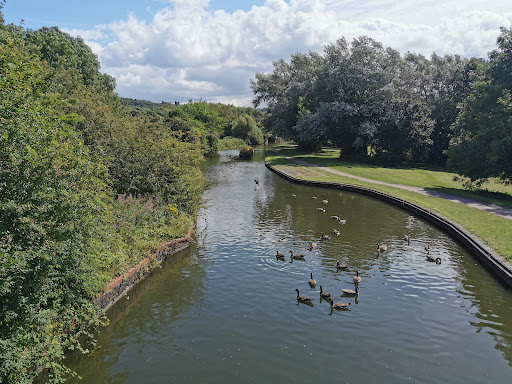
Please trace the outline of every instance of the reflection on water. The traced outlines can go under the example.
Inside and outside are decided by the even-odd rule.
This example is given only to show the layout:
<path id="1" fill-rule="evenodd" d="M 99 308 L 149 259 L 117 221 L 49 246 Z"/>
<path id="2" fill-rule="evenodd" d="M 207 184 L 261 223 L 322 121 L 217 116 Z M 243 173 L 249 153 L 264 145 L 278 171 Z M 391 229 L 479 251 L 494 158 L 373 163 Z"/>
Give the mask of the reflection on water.
<path id="1" fill-rule="evenodd" d="M 197 244 L 172 258 L 110 311 L 111 324 L 100 336 L 98 345 L 89 356 L 72 355 L 72 366 L 85 378 L 79 383 L 246 382 L 302 382 L 457 383 L 508 382 L 512 374 L 512 294 L 489 276 L 475 260 L 445 235 L 421 220 L 405 212 L 372 199 L 344 192 L 294 185 L 269 172 L 263 165 L 263 151 L 256 151 L 253 161 L 238 161 L 236 151 L 225 151 L 209 160 L 208 176 L 212 184 L 205 194 L 205 204 L 198 218 Z M 319 300 L 320 285 L 333 296 L 335 302 L 351 302 L 350 310 L 331 312 L 329 301 Z M 360 270 L 359 296 L 342 298 L 341 288 L 354 289 L 353 276 Z M 431 243 L 431 254 L 442 259 L 440 265 L 426 261 L 424 246 Z M 314 297 L 313 305 L 297 302 L 295 288 L 303 295 Z M 305 260 L 290 260 L 290 250 L 305 254 Z M 385 253 L 377 253 L 377 242 L 388 246 Z M 310 272 L 318 282 L 316 288 L 309 287 Z M 336 260 L 350 267 L 346 270 L 336 269 Z M 347 224 L 342 225 L 332 218 L 340 214 Z M 276 258 L 276 250 L 286 255 L 285 261 Z M 411 236 L 410 245 L 403 241 L 405 233 Z M 320 240 L 322 234 L 333 235 L 329 240 Z M 310 242 L 316 242 L 318 246 L 310 251 Z M 255 189 L 255 178 L 260 180 L 259 189 Z M 339 237 L 333 234 L 333 228 L 340 231 Z"/>

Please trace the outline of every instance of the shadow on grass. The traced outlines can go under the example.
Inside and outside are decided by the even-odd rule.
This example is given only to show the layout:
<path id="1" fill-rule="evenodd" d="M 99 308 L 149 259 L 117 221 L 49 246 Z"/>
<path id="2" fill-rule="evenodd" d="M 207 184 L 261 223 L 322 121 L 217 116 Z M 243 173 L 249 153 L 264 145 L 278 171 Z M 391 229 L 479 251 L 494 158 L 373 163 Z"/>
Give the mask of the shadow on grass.
<path id="1" fill-rule="evenodd" d="M 437 187 L 435 188 L 425 188 L 426 190 L 431 191 L 435 193 L 448 194 L 458 196 L 465 198 L 476 200 L 487 203 L 493 204 L 512 209 L 512 196 L 505 193 L 482 190 L 471 191 L 462 189 L 451 188 L 443 187 Z"/>

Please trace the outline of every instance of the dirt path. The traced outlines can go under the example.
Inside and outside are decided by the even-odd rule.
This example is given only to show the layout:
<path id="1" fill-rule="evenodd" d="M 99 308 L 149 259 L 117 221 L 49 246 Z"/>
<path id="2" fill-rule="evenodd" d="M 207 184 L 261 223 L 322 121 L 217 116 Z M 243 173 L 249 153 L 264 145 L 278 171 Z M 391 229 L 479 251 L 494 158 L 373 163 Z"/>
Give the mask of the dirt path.
<path id="1" fill-rule="evenodd" d="M 273 150 L 274 153 L 303 166 L 317 168 L 326 172 L 342 176 L 359 180 L 365 182 L 382 185 L 398 188 L 428 196 L 440 198 L 464 204 L 471 207 L 486 211 L 505 218 L 512 220 L 512 209 L 495 205 L 468 198 L 441 192 L 433 191 L 428 189 L 406 185 L 389 183 L 381 181 L 366 178 L 346 173 L 327 167 L 320 166 L 303 160 L 299 160 L 285 155 L 276 150 Z"/>

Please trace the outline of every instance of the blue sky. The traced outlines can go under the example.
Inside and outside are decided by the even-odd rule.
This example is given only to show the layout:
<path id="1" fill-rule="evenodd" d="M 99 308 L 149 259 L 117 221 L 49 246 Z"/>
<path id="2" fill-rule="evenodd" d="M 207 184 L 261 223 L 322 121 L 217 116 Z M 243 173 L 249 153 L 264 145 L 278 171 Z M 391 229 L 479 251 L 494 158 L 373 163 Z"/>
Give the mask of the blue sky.
<path id="1" fill-rule="evenodd" d="M 322 52 L 324 47 L 343 37 L 349 41 L 360 36 L 368 36 L 404 54 L 409 51 L 429 56 L 434 52 L 439 55 L 456 54 L 465 57 L 486 57 L 487 53 L 495 48 L 500 26 L 510 28 L 512 24 L 512 7 L 509 0 L 270 0 L 249 1 L 216 0 L 7 0 L 2 12 L 7 23 L 19 24 L 22 18 L 26 28 L 36 29 L 45 26 L 56 26 L 73 36 L 81 36 L 97 55 L 103 71 L 115 77 L 119 96 L 156 101 L 186 101 L 190 99 L 250 106 L 253 96 L 249 85 L 256 72 L 268 73 L 273 70 L 273 62 L 280 59 L 289 60 L 291 55 L 297 52 Z"/>
<path id="2" fill-rule="evenodd" d="M 25 28 L 37 29 L 44 26 L 57 26 L 70 29 L 75 28 L 85 29 L 92 28 L 96 25 L 109 23 L 117 20 L 126 19 L 131 12 L 148 21 L 165 5 L 170 2 L 163 0 L 7 0 L 3 12 L 6 24 L 13 23 L 18 25 L 23 18 Z M 238 10 L 248 11 L 253 5 L 260 6 L 264 4 L 265 0 L 256 1 L 240 0 L 210 0 L 209 7 L 212 11 L 221 9 L 231 12 Z"/>

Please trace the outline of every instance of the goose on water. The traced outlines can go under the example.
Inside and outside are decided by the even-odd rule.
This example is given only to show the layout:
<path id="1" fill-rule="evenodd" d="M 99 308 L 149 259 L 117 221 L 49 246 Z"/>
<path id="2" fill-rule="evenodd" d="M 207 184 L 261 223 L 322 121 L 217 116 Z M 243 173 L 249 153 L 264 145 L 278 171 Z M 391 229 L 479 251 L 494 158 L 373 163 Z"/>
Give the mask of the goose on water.
<path id="1" fill-rule="evenodd" d="M 429 254 L 426 255 L 427 261 L 431 262 L 435 262 L 437 264 L 441 264 L 441 258 L 437 257 L 437 258 L 434 257 Z"/>
<path id="2" fill-rule="evenodd" d="M 320 287 L 320 297 L 325 299 L 329 299 L 331 298 L 331 294 L 326 292 L 323 292 L 323 289 L 321 285 Z"/>
<path id="3" fill-rule="evenodd" d="M 289 251 L 291 255 L 291 259 L 298 260 L 304 260 L 305 254 L 299 254 L 295 255 L 294 256 L 293 251 Z"/>
<path id="4" fill-rule="evenodd" d="M 325 211 L 325 208 L 321 207 L 316 209 L 319 211 L 325 213 L 326 209 Z"/>
<path id="5" fill-rule="evenodd" d="M 383 244 L 377 244 L 377 248 L 378 252 L 383 252 L 387 251 L 387 245 Z"/>
<path id="6" fill-rule="evenodd" d="M 340 231 L 337 229 L 333 229 L 333 231 L 332 231 L 334 235 L 339 236 L 340 235 Z"/>
<path id="7" fill-rule="evenodd" d="M 297 295 L 297 300 L 301 302 L 309 303 L 312 302 L 313 298 L 306 296 L 300 296 L 299 291 L 300 290 L 296 289 Z"/>
<path id="8" fill-rule="evenodd" d="M 277 259 L 281 259 L 283 260 L 285 259 L 285 255 L 284 254 L 280 254 L 278 250 L 276 250 L 276 257 Z"/>
<path id="9" fill-rule="evenodd" d="M 342 310 L 348 310 L 349 308 L 350 303 L 344 303 L 342 302 L 334 303 L 332 299 L 331 300 L 330 302 L 332 310 L 333 309 Z"/>
<path id="10" fill-rule="evenodd" d="M 313 288 L 315 287 L 317 283 L 316 281 L 313 277 L 313 273 L 310 274 L 309 285 Z"/>
<path id="11" fill-rule="evenodd" d="M 362 281 L 362 279 L 359 275 L 359 271 L 356 271 L 356 276 L 353 277 L 353 281 L 356 283 L 358 283 Z"/>
<path id="12" fill-rule="evenodd" d="M 348 296 L 354 296 L 358 295 L 358 288 L 356 285 L 355 290 L 349 289 L 342 289 L 343 295 Z"/>
<path id="13" fill-rule="evenodd" d="M 336 268 L 339 269 L 348 269 L 348 265 L 345 264 L 345 265 L 340 264 L 338 260 L 336 262 Z"/>

